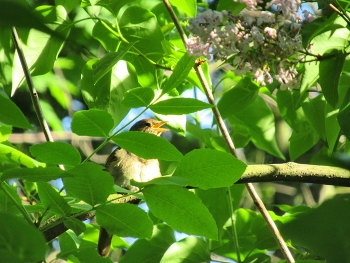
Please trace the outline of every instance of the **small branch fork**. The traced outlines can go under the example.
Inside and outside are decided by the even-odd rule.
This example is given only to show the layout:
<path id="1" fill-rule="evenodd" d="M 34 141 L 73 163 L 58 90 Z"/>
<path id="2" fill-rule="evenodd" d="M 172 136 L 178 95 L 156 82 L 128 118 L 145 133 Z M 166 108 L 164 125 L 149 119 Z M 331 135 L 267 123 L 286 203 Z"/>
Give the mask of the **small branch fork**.
<path id="1" fill-rule="evenodd" d="M 276 225 L 272 219 L 262 201 L 256 192 L 254 187 L 252 183 L 246 183 L 247 189 L 253 200 L 253 201 L 269 226 L 285 257 L 289 263 L 295 262 L 295 261 L 288 248 L 285 242 Z M 237 157 L 237 155 L 234 144 L 229 134 L 225 124 L 223 120 L 217 107 L 213 107 L 212 110 L 221 132 L 230 151 L 233 156 Z M 199 63 L 196 63 L 194 68 L 199 79 L 205 91 L 207 97 L 210 104 L 215 105 L 215 101 L 210 88 L 209 83 L 207 83 L 206 79 Z M 164 4 L 168 11 L 182 39 L 185 45 L 187 42 L 187 37 L 182 28 L 168 0 L 163 0 Z"/>

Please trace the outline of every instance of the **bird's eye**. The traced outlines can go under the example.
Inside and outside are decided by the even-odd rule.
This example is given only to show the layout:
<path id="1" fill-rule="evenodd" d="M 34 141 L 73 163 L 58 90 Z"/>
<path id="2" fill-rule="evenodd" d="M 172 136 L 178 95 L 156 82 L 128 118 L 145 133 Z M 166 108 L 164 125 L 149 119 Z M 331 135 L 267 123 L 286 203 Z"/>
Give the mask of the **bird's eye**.
<path id="1" fill-rule="evenodd" d="M 151 127 L 151 124 L 147 122 L 146 121 L 145 126 L 150 127 Z"/>

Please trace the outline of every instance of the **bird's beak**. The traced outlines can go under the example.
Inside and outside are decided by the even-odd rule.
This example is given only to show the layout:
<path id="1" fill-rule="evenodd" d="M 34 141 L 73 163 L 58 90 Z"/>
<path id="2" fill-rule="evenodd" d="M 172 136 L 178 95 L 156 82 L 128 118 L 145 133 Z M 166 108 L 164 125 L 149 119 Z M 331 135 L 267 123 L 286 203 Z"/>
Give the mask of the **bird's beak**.
<path id="1" fill-rule="evenodd" d="M 157 131 L 158 132 L 165 132 L 170 130 L 163 128 L 160 127 L 168 122 L 166 122 L 165 120 L 165 122 L 161 122 L 151 126 L 152 129 Z"/>

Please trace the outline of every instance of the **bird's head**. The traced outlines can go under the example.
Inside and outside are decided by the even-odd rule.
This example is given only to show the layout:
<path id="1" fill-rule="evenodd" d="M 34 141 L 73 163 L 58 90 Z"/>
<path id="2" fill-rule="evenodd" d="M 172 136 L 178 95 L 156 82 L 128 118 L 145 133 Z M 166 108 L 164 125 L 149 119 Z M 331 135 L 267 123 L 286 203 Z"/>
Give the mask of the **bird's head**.
<path id="1" fill-rule="evenodd" d="M 130 131 L 138 131 L 150 133 L 154 134 L 159 136 L 162 132 L 164 132 L 168 131 L 168 129 L 162 128 L 160 127 L 166 123 L 167 122 L 164 122 L 152 119 L 142 119 L 134 124 L 130 129 Z"/>

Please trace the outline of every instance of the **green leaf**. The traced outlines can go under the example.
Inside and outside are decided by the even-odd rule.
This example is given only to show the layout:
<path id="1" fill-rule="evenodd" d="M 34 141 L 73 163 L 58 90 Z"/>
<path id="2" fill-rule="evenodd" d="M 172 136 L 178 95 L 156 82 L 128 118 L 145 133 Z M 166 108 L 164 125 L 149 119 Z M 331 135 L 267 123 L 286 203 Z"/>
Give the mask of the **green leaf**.
<path id="1" fill-rule="evenodd" d="M 290 141 L 290 145 L 289 152 L 291 160 L 293 161 L 298 157 L 307 151 L 313 146 L 316 144 L 319 138 L 309 124 L 304 122 L 299 132 L 293 131 L 293 132 L 289 140 Z"/>
<path id="2" fill-rule="evenodd" d="M 117 52 L 114 52 L 108 53 L 97 62 L 93 64 L 92 69 L 93 67 L 93 73 L 94 85 L 114 67 L 118 61 L 122 59 L 124 56 L 134 44 L 135 43 L 130 43 Z"/>
<path id="3" fill-rule="evenodd" d="M 173 131 L 180 134 L 181 135 L 186 136 L 186 115 L 167 115 L 155 114 L 156 118 L 160 120 L 161 121 L 166 121 L 167 123 L 167 127 L 171 129 Z"/>
<path id="4" fill-rule="evenodd" d="M 104 171 L 102 166 L 91 163 L 83 163 L 69 170 L 65 171 L 66 174 L 73 177 L 68 178 L 64 178 L 64 183 L 67 193 L 74 197 L 84 201 L 89 204 L 93 206 L 97 204 L 105 202 L 110 194 L 114 192 L 113 187 L 113 177 L 109 173 Z"/>
<path id="5" fill-rule="evenodd" d="M 36 262 L 43 261 L 45 258 L 46 248 L 47 250 L 46 242 L 41 232 L 32 225 L 28 225 L 30 224 L 21 218 L 17 217 L 1 212 L 0 213 L 0 225 L 5 227 L 0 227 L 0 241 L 1 261 L 6 262 L 19 262 L 17 263 Z"/>
<path id="6" fill-rule="evenodd" d="M 164 221 L 175 230 L 180 232 L 184 232 L 188 234 L 203 236 L 209 239 L 218 239 L 218 230 L 215 221 L 210 213 L 197 196 L 182 187 L 169 185 L 163 186 L 154 185 L 146 188 L 142 191 L 145 197 L 148 206 L 154 215 Z"/>
<path id="7" fill-rule="evenodd" d="M 119 204 L 102 205 L 96 208 L 96 219 L 98 224 L 106 229 L 109 233 L 124 237 L 146 238 L 150 238 L 152 234 L 153 225 L 152 221 L 148 217 L 147 213 L 140 208 L 132 204 L 121 203 Z"/>
<path id="8" fill-rule="evenodd" d="M 304 113 L 300 108 L 307 97 L 307 93 L 304 93 L 302 96 L 298 90 L 291 92 L 287 90 L 278 90 L 277 93 L 277 102 L 280 113 L 283 118 L 290 127 L 294 130 L 299 131 L 299 127 L 301 123 L 301 121 L 305 119 Z"/>
<path id="9" fill-rule="evenodd" d="M 154 226 L 152 237 L 149 239 L 139 239 L 128 249 L 126 254 L 122 258 L 119 263 L 139 262 L 137 263 L 146 262 L 160 262 L 162 257 L 165 252 L 174 241 L 175 243 L 174 230 L 168 226 L 164 224 L 159 224 Z"/>
<path id="10" fill-rule="evenodd" d="M 107 112 L 102 110 L 94 109 L 84 110 L 74 113 L 71 125 L 72 131 L 78 135 L 87 136 L 108 137 L 110 133 L 114 126 L 114 122 L 112 116 Z"/>
<path id="11" fill-rule="evenodd" d="M 196 125 L 188 121 L 186 127 L 188 132 L 190 133 L 197 139 L 207 147 L 217 150 L 228 152 L 227 147 L 223 138 L 213 130 L 211 129 L 203 129 L 199 126 L 201 125 Z M 236 140 L 235 143 L 236 145 Z"/>
<path id="12" fill-rule="evenodd" d="M 307 102 L 303 103 L 302 107 L 303 107 L 304 112 L 311 126 L 321 139 L 326 146 L 327 146 L 326 130 L 325 121 L 325 110 L 326 102 L 322 99 L 323 97 L 324 96 L 320 95 Z"/>
<path id="13" fill-rule="evenodd" d="M 26 129 L 30 129 L 33 130 L 32 126 L 30 124 L 22 112 L 17 106 L 16 104 L 9 99 L 0 94 L 0 106 L 1 104 L 0 111 L 0 122 L 13 126 Z"/>
<path id="14" fill-rule="evenodd" d="M 9 169 L 4 171 L 0 178 L 1 178 L 1 182 L 2 181 L 15 178 L 19 179 L 23 179 L 31 182 L 44 181 L 49 181 L 64 177 L 69 175 L 64 174 L 64 171 L 57 167 L 47 167 L 45 168 L 41 167 L 36 167 L 32 168 L 15 168 Z"/>
<path id="15" fill-rule="evenodd" d="M 66 226 L 69 229 L 73 230 L 74 233 L 78 236 L 86 230 L 86 225 L 81 221 L 76 218 L 72 217 L 71 217 L 64 221 L 65 228 Z"/>
<path id="16" fill-rule="evenodd" d="M 46 182 L 37 182 L 38 192 L 40 199 L 45 207 L 46 208 L 50 211 L 57 215 L 68 216 L 69 216 L 71 212 L 71 208 L 68 204 L 66 200 L 59 194 L 57 190 L 53 188 L 53 186 Z"/>
<path id="17" fill-rule="evenodd" d="M 350 228 L 347 223 L 350 219 L 350 209 L 346 209 L 350 207 L 350 202 L 346 197 L 344 198 L 338 196 L 338 198 L 334 198 L 324 201 L 322 204 L 306 213 L 300 213 L 299 216 L 292 215 L 291 220 L 287 221 L 279 228 L 284 238 L 292 240 L 294 246 L 306 247 L 321 258 L 325 259 L 326 262 L 334 263 L 341 262 L 349 262 L 350 255 L 350 251 L 344 249 L 350 241 Z M 327 229 L 320 229 L 319 225 L 327 225 Z M 284 218 L 283 217 L 279 219 L 279 221 Z M 318 241 L 322 239 L 322 243 Z"/>
<path id="18" fill-rule="evenodd" d="M 168 79 L 162 87 L 162 94 L 168 93 L 170 91 L 174 88 L 178 87 L 186 78 L 193 67 L 195 61 L 195 57 L 191 56 L 189 56 L 186 52 L 180 59 L 172 73 Z"/>
<path id="19" fill-rule="evenodd" d="M 172 263 L 195 262 L 211 262 L 211 253 L 208 248 L 209 247 L 206 241 L 199 237 L 190 236 L 173 244 L 166 252 L 159 263 Z M 183 260 L 185 256 L 185 261 Z"/>
<path id="20" fill-rule="evenodd" d="M 26 39 L 26 43 L 22 43 L 22 48 L 32 76 L 41 75 L 46 73 L 51 70 L 64 43 L 65 38 L 69 35 L 71 25 L 67 18 L 67 14 L 65 10 L 62 6 L 40 6 L 36 8 L 37 14 L 42 17 L 44 22 L 49 24 L 55 34 L 49 34 L 33 29 L 28 32 L 28 30 L 18 30 L 19 35 L 22 39 Z M 13 95 L 16 89 L 16 88 L 20 86 L 24 78 L 24 74 L 16 51 L 13 68 L 12 93 Z"/>
<path id="21" fill-rule="evenodd" d="M 154 98 L 154 92 L 151 88 L 147 88 L 139 87 L 140 88 L 135 88 L 131 89 L 126 92 L 125 91 L 124 97 L 121 103 L 124 107 L 128 108 L 132 108 L 145 107 L 149 105 Z"/>
<path id="22" fill-rule="evenodd" d="M 13 148 L 2 143 L 0 143 L 0 160 L 4 160 L 21 164 L 29 168 L 37 167 L 41 166 L 44 167 L 47 165 L 44 163 L 42 163 L 35 160 L 31 158 L 27 155 Z"/>
<path id="23" fill-rule="evenodd" d="M 336 50 L 340 51 L 344 49 L 348 45 L 348 41 L 350 34 L 349 30 L 347 28 L 347 24 L 345 20 L 334 12 L 333 15 L 324 22 L 322 26 L 318 27 L 316 33 L 315 31 L 314 36 L 310 42 L 312 45 L 312 54 L 318 54 L 323 55 L 328 52 L 332 50 Z"/>
<path id="24" fill-rule="evenodd" d="M 350 92 L 348 89 L 347 92 L 345 96 L 344 101 L 337 116 L 338 122 L 345 136 L 349 139 L 350 137 L 350 125 L 349 121 L 350 117 Z"/>
<path id="25" fill-rule="evenodd" d="M 1 183 L 0 194 L 0 212 L 6 213 L 7 214 L 11 214 L 17 216 L 22 216 L 15 203 L 16 201 L 17 205 L 22 206 L 22 201 L 19 196 L 17 192 L 17 187 L 9 186 L 6 182 L 2 182 L 4 183 Z M 5 191 L 3 190 L 5 187 Z"/>
<path id="26" fill-rule="evenodd" d="M 243 2 L 236 2 L 228 0 L 220 0 L 217 6 L 217 11 L 230 10 L 231 13 L 232 11 L 232 15 L 235 16 L 239 14 L 243 9 L 247 7 L 247 5 Z"/>
<path id="27" fill-rule="evenodd" d="M 139 182 L 132 180 L 131 179 L 131 184 L 140 188 L 144 187 L 148 185 L 176 185 L 185 187 L 185 186 L 189 185 L 187 179 L 183 177 L 171 176 L 163 176 L 161 177 L 155 178 L 147 182 Z"/>
<path id="28" fill-rule="evenodd" d="M 173 98 L 165 100 L 164 100 L 150 106 L 150 109 L 155 112 L 160 114 L 169 115 L 179 115 L 186 114 L 199 111 L 205 109 L 214 107 L 213 105 L 206 103 L 196 99 L 188 98 Z"/>
<path id="29" fill-rule="evenodd" d="M 81 162 L 81 158 L 80 154 L 74 147 L 67 143 L 63 142 L 47 142 L 45 143 L 33 145 L 30 147 L 30 151 L 33 156 L 46 163 L 55 164 L 73 165 L 72 166 L 79 164 Z"/>
<path id="30" fill-rule="evenodd" d="M 169 161 L 178 161 L 182 159 L 182 155 L 171 143 L 160 137 L 153 134 L 146 133 L 137 131 L 129 131 L 118 134 L 111 139 L 122 148 L 128 151 L 133 153 L 142 158 L 149 159 L 159 159 Z"/>
<path id="31" fill-rule="evenodd" d="M 223 118 L 226 118 L 247 108 L 255 99 L 258 94 L 259 88 L 257 84 L 252 81 L 250 77 L 246 77 L 241 80 L 232 88 L 224 93 L 218 103 L 218 107 Z"/>
<path id="32" fill-rule="evenodd" d="M 197 2 L 194 0 L 170 0 L 171 4 L 174 6 L 175 6 L 184 12 L 190 17 L 192 17 L 196 16 L 196 10 L 197 12 L 196 6 Z"/>
<path id="33" fill-rule="evenodd" d="M 129 42 L 133 42 L 138 41 L 134 46 L 136 48 L 143 54 L 149 58 L 153 60 L 158 61 L 163 55 L 163 50 L 161 42 L 164 38 L 158 23 L 157 18 L 153 13 L 141 7 L 137 6 L 129 6 L 124 12 L 121 16 L 119 22 L 118 20 L 121 33 Z M 145 59 L 141 58 L 140 57 L 141 61 L 148 63 Z M 150 66 L 154 67 L 153 65 Z"/>
<path id="34" fill-rule="evenodd" d="M 62 131 L 63 133 L 64 129 L 62 123 L 62 121 L 57 115 L 55 110 L 49 102 L 44 100 L 40 100 L 40 104 L 44 115 L 44 119 L 47 120 L 49 126 L 55 131 Z"/>
<path id="35" fill-rule="evenodd" d="M 103 23 L 99 20 L 98 20 L 95 25 L 92 32 L 92 36 L 100 42 L 103 46 L 107 52 L 112 52 L 116 51 L 117 48 L 120 41 L 120 40 L 115 34 L 111 33 L 105 25 L 106 25 L 111 28 L 113 28 L 113 26 L 107 21 L 103 21 Z"/>
<path id="36" fill-rule="evenodd" d="M 70 231 L 67 231 L 58 236 L 58 240 L 60 248 L 60 252 L 57 254 L 57 258 L 67 258 L 68 255 L 72 253 L 72 251 L 73 251 L 77 250 L 77 246 L 73 238 L 71 233 L 68 232 Z"/>
<path id="37" fill-rule="evenodd" d="M 81 1 L 79 0 L 55 0 L 55 4 L 58 6 L 59 5 L 63 6 L 67 12 L 68 13 L 74 9 L 75 7 L 79 6 L 79 5 Z"/>
<path id="38" fill-rule="evenodd" d="M 107 110 L 112 116 L 114 120 L 114 124 L 117 125 L 125 117 L 129 110 L 122 106 L 121 103 L 124 93 L 131 88 L 140 86 L 138 83 L 136 74 L 132 65 L 123 61 L 119 61 L 108 74 L 104 75 L 94 86 L 93 71 L 93 65 L 99 60 L 90 60 L 83 69 L 81 84 L 83 99 L 90 109 L 95 108 L 102 110 Z"/>
<path id="39" fill-rule="evenodd" d="M 186 154 L 177 167 L 173 175 L 174 176 L 182 177 L 187 179 L 190 186 L 197 187 L 204 189 L 227 187 L 231 186 L 241 177 L 247 165 L 230 154 L 210 149 L 203 149 L 192 150 L 190 153 Z"/>
<path id="40" fill-rule="evenodd" d="M 319 64 L 315 63 L 305 63 L 304 66 L 304 70 L 302 76 L 301 84 L 300 88 L 300 92 L 303 93 L 316 84 L 320 76 L 320 71 Z M 311 61 L 315 59 L 315 57 L 311 56 L 306 56 L 305 59 L 307 61 Z"/>
<path id="41" fill-rule="evenodd" d="M 242 198 L 242 194 L 245 186 L 241 184 L 233 184 L 230 188 L 232 204 L 229 204 L 228 200 L 228 196 L 227 187 L 221 188 L 214 188 L 206 190 L 203 190 L 199 188 L 195 190 L 196 195 L 200 198 L 203 203 L 208 209 L 213 216 L 215 220 L 218 227 L 219 233 L 219 237 L 221 237 L 224 229 L 224 226 L 227 222 L 230 217 L 230 205 L 232 205 L 232 209 L 236 210 L 238 207 Z"/>
<path id="42" fill-rule="evenodd" d="M 320 74 L 319 83 L 321 86 L 323 94 L 329 104 L 335 108 L 336 104 L 337 104 L 339 95 L 338 94 L 338 89 L 339 79 L 341 74 L 345 59 L 346 54 L 342 51 L 326 53 L 325 52 L 324 56 L 331 55 L 331 58 L 321 60 L 319 66 Z"/>
<path id="43" fill-rule="evenodd" d="M 281 159 L 285 159 L 278 147 L 275 136 L 275 121 L 274 116 L 270 108 L 266 104 L 263 98 L 257 96 L 253 102 L 244 110 L 237 113 L 230 117 L 229 121 L 235 124 L 240 124 L 244 125 L 248 128 L 250 133 L 252 137 L 252 142 L 259 148 L 266 151 L 271 154 Z"/>
<path id="44" fill-rule="evenodd" d="M 11 134 L 12 132 L 12 126 L 3 124 L 0 124 L 0 142 L 6 141 Z"/>

